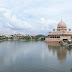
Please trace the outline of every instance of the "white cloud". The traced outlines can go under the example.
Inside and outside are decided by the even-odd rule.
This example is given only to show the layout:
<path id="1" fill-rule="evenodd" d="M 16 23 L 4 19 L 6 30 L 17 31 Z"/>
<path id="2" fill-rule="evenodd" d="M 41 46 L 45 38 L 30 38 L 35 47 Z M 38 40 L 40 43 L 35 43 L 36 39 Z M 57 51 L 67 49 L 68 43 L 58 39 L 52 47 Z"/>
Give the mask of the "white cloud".
<path id="1" fill-rule="evenodd" d="M 43 17 L 41 17 L 40 20 L 42 24 L 40 25 L 42 25 L 41 30 L 46 30 L 44 31 L 52 30 L 52 28 L 56 28 L 57 24 L 57 21 L 55 20 L 47 19 L 47 20 Z M 53 27 L 50 27 L 51 26 Z"/>
<path id="2" fill-rule="evenodd" d="M 21 29 L 28 29 L 33 27 L 29 24 L 28 23 L 28 22 L 20 20 L 22 19 L 17 19 L 16 15 L 13 15 L 11 19 L 11 22 L 14 27 L 14 28 Z"/>
<path id="3" fill-rule="evenodd" d="M 50 20 L 50 19 L 46 21 L 50 24 L 56 24 L 58 22 L 55 20 Z"/>
<path id="4" fill-rule="evenodd" d="M 63 9 L 62 8 L 52 7 L 39 7 L 35 8 L 30 8 L 25 10 L 24 13 L 30 13 L 36 15 L 58 15 Z"/>
<path id="5" fill-rule="evenodd" d="M 23 20 L 17 18 L 16 15 L 12 15 L 11 12 L 12 11 L 8 11 L 10 10 L 4 8 L 0 8 L 0 21 L 2 24 L 2 26 L 6 28 L 6 27 L 12 29 L 20 29 L 18 30 L 31 29 L 32 27 L 32 25 L 25 21 L 21 21 Z"/>
<path id="6" fill-rule="evenodd" d="M 45 23 L 45 18 L 43 17 L 40 18 L 41 23 Z"/>
<path id="7" fill-rule="evenodd" d="M 8 28 L 14 30 L 19 30 L 17 29 L 25 31 L 26 28 L 26 32 L 28 30 L 30 30 L 34 33 L 38 32 L 36 31 L 40 32 L 39 31 L 41 32 L 42 29 L 42 31 L 44 30 L 46 31 L 47 29 L 47 31 L 53 28 L 56 28 L 58 23 L 59 22 L 61 18 L 60 19 L 61 15 L 64 19 L 63 19 L 66 23 L 69 28 L 69 25 L 71 29 L 71 24 L 72 22 L 70 18 L 68 19 L 66 18 L 71 17 L 72 17 L 72 3 L 71 5 L 72 1 L 71 0 L 67 1 L 69 0 L 0 0 L 0 29 L 3 29 L 1 28 L 3 25 L 3 28 Z M 36 22 L 39 22 L 40 20 L 40 24 Z M 30 18 L 28 17 L 33 16 Z M 32 28 L 33 30 L 30 29 Z"/>

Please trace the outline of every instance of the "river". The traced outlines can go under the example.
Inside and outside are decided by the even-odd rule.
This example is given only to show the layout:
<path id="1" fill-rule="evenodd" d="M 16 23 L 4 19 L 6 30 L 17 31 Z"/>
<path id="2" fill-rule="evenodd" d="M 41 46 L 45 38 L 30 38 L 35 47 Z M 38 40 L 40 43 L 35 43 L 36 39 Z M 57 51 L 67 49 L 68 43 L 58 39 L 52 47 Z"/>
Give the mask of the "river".
<path id="1" fill-rule="evenodd" d="M 70 71 L 72 67 L 72 49 L 66 49 L 66 48 L 61 46 L 58 44 L 51 43 L 47 44 L 49 43 L 45 43 L 42 41 L 37 41 L 37 42 L 35 41 L 31 42 L 33 41 L 28 42 L 18 41 L 3 41 L 5 42 L 0 42 L 0 72 L 70 72 Z"/>

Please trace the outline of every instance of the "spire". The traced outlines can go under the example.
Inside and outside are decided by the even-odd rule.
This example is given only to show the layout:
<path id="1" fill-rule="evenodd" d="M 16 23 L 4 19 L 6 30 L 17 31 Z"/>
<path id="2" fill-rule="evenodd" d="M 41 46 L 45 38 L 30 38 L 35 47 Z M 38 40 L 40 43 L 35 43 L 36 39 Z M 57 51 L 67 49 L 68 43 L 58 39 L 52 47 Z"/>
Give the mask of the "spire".
<path id="1" fill-rule="evenodd" d="M 61 17 L 61 23 L 62 21 L 62 15 Z"/>

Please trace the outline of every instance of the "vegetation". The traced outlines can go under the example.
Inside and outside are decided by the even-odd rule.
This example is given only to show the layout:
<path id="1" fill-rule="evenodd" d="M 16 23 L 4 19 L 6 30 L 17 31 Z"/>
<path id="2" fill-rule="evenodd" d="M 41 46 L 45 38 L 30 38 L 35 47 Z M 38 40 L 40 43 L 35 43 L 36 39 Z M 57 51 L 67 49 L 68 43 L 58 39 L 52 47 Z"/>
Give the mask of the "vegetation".
<path id="1" fill-rule="evenodd" d="M 3 40 L 1 37 L 0 40 Z"/>
<path id="2" fill-rule="evenodd" d="M 24 40 L 29 41 L 31 38 L 28 36 L 26 36 L 22 39 L 26 39 Z"/>
<path id="3" fill-rule="evenodd" d="M 72 68 L 71 67 L 71 72 L 72 72 Z"/>
<path id="4" fill-rule="evenodd" d="M 44 35 L 38 35 L 35 37 L 47 37 Z"/>
<path id="5" fill-rule="evenodd" d="M 64 40 L 62 41 L 65 43 L 72 44 L 72 41 Z"/>
<path id="6" fill-rule="evenodd" d="M 64 43 L 68 43 L 70 41 L 66 40 L 63 40 Z"/>
<path id="7" fill-rule="evenodd" d="M 45 36 L 43 35 L 38 35 L 34 36 L 20 36 L 14 37 L 14 36 L 7 38 L 9 37 L 2 37 L 4 38 L 0 37 L 0 40 L 5 40 L 12 39 L 10 40 L 14 39 L 17 39 L 18 40 L 22 39 L 26 41 L 44 41 L 45 40 Z"/>

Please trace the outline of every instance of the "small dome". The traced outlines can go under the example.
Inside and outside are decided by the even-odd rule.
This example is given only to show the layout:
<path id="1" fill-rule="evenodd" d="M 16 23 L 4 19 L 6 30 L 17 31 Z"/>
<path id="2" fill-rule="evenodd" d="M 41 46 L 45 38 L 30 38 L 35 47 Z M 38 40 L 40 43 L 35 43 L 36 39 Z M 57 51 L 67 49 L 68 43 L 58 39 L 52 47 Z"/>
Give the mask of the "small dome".
<path id="1" fill-rule="evenodd" d="M 57 27 L 60 28 L 66 28 L 66 24 L 61 20 L 61 22 L 59 22 Z"/>

